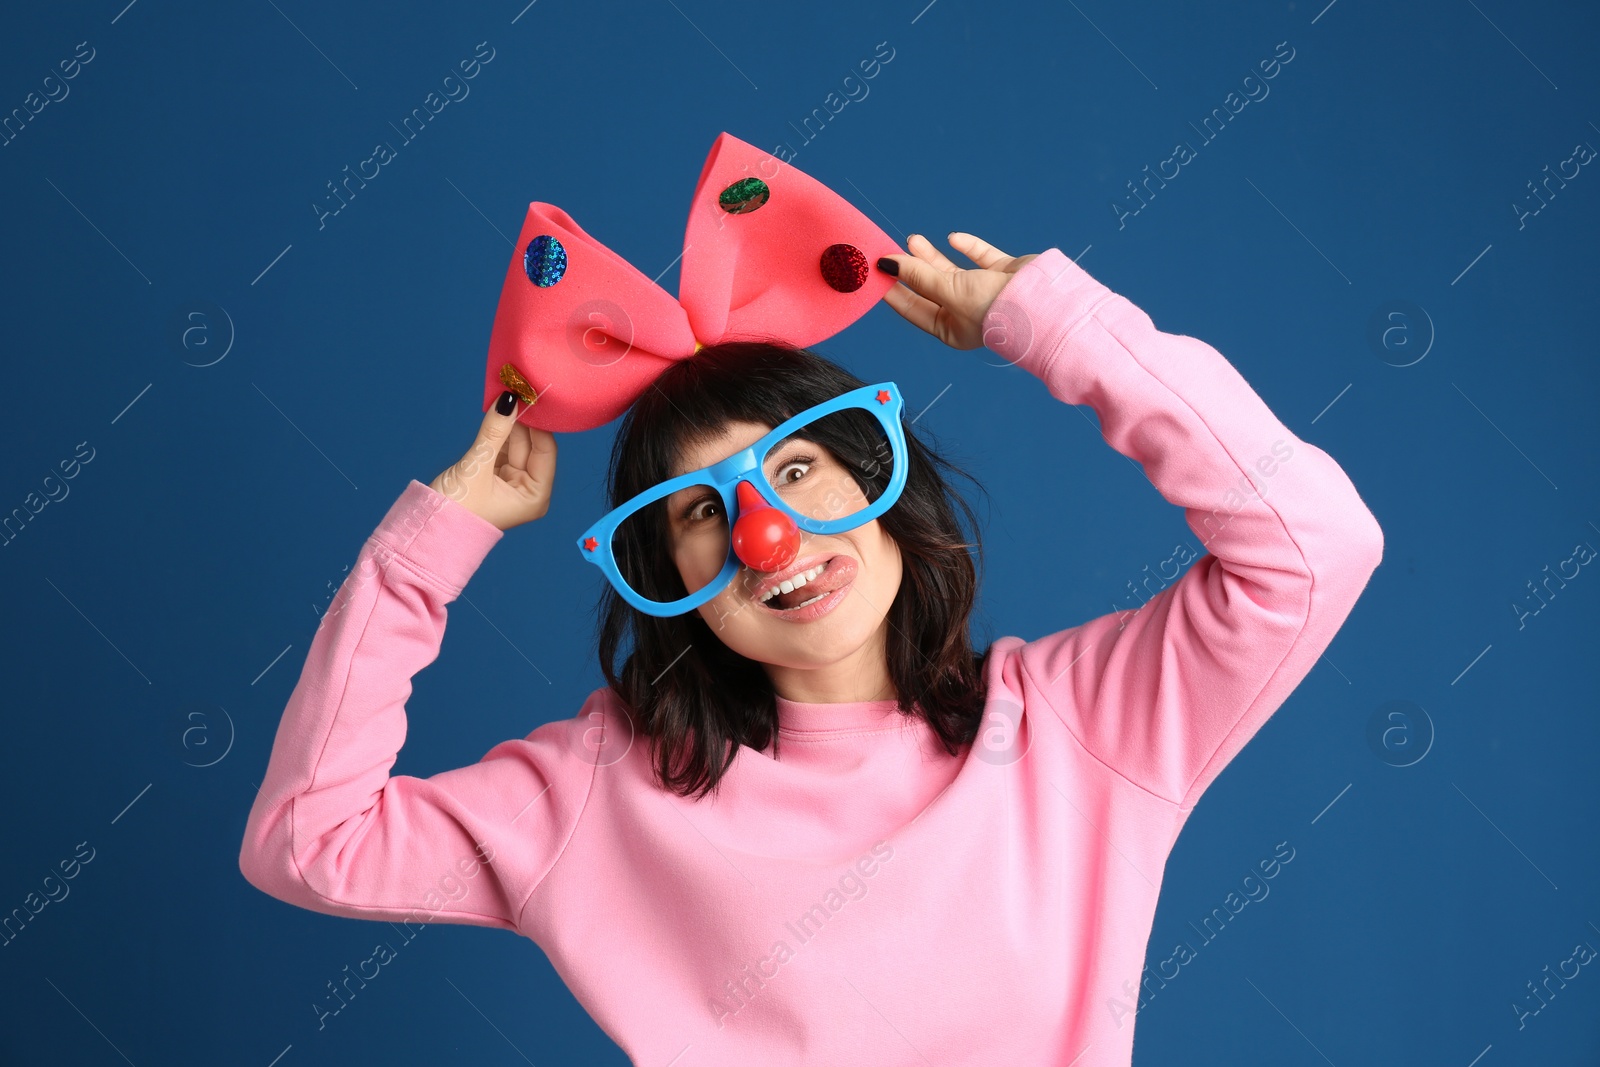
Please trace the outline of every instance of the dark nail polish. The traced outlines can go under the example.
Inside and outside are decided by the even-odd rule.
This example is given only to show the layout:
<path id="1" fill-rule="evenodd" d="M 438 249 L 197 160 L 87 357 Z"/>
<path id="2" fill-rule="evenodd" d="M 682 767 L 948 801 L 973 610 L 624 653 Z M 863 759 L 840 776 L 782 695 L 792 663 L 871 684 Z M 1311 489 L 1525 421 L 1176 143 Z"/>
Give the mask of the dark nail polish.
<path id="1" fill-rule="evenodd" d="M 496 403 L 496 409 L 497 413 L 503 416 L 512 414 L 515 408 L 517 398 L 515 393 L 508 390 L 503 393 L 498 399 Z"/>
<path id="2" fill-rule="evenodd" d="M 878 258 L 876 265 L 879 269 L 893 276 L 898 276 L 898 265 L 896 261 L 886 258 Z"/>

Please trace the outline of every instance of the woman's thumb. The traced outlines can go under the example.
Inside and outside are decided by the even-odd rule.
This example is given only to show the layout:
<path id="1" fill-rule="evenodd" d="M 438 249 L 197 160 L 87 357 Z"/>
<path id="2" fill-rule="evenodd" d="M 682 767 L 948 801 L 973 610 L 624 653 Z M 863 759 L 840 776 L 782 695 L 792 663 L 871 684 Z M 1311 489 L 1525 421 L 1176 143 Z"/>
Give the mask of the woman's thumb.
<path id="1" fill-rule="evenodd" d="M 462 475 L 469 478 L 482 466 L 486 466 L 492 471 L 515 421 L 518 407 L 516 394 L 507 390 L 485 414 L 472 447 L 462 463 Z"/>

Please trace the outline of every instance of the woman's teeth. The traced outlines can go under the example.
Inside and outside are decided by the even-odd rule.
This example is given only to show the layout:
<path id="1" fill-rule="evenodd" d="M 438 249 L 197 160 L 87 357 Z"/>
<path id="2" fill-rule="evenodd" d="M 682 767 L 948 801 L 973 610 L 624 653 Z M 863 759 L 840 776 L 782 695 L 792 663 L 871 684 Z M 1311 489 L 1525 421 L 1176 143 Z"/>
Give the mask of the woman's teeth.
<path id="1" fill-rule="evenodd" d="M 819 576 L 826 568 L 826 562 L 783 582 L 778 586 L 764 594 L 760 599 L 761 603 L 766 604 L 779 595 L 791 592 Z"/>

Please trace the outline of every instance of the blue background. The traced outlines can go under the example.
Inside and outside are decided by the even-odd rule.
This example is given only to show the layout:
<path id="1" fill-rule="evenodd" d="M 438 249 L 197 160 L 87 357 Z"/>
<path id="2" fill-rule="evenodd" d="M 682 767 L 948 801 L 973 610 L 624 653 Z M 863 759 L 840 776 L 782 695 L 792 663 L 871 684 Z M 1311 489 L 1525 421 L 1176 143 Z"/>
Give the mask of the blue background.
<path id="1" fill-rule="evenodd" d="M 1135 1063 L 1594 1064 L 1600 1049 L 1600 976 L 1590 966 L 1519 1028 L 1514 1004 L 1581 941 L 1600 947 L 1594 648 L 1600 581 L 1587 567 L 1540 610 L 1526 586 L 1600 536 L 1595 468 L 1594 251 L 1600 180 L 1588 165 L 1538 211 L 1528 185 L 1586 144 L 1599 147 L 1592 6 L 1483 0 L 1420 3 L 988 4 L 957 0 L 726 7 L 699 1 L 330 6 L 283 0 L 233 6 L 113 2 L 10 11 L 0 45 L 0 113 L 20 106 L 86 40 L 94 58 L 0 149 L 6 240 L 2 511 L 21 506 L 74 451 L 94 457 L 0 553 L 5 724 L 0 912 L 9 913 L 84 841 L 95 858 L 0 954 L 0 1059 L 9 1064 L 625 1063 L 529 941 L 482 928 L 431 926 L 319 1033 L 311 1004 L 389 928 L 293 909 L 250 888 L 236 866 L 243 824 L 320 610 L 407 479 L 427 481 L 464 452 L 477 428 L 489 323 L 528 201 L 552 201 L 651 277 L 681 252 L 687 198 L 719 131 L 792 157 L 897 237 L 966 228 L 1014 255 L 1059 247 L 1170 331 L 1203 338 L 1225 354 L 1288 426 L 1338 459 L 1385 529 L 1386 559 L 1325 657 L 1205 796 L 1171 854 L 1150 947 L 1153 966 L 1283 841 L 1295 859 L 1139 1013 Z M 976 635 L 1036 637 L 1133 604 L 1127 587 L 1197 537 L 1130 462 L 1105 445 L 1089 408 L 1070 409 L 988 351 L 952 351 L 881 306 L 820 348 L 868 382 L 892 377 L 924 432 L 983 481 L 988 565 Z M 417 678 L 398 773 L 426 775 L 475 761 L 496 742 L 573 713 L 602 679 L 588 640 L 600 581 L 571 542 L 603 510 L 599 481 L 614 427 L 564 437 L 549 517 L 508 533 L 452 610 L 441 657 Z M 482 42 L 495 51 L 469 88 L 320 229 L 314 205 Z M 1294 57 L 1210 144 L 1192 129 L 1283 42 Z M 794 130 L 882 41 L 894 56 L 809 143 Z M 1183 138 L 1197 155 L 1135 215 L 1127 186 Z M 1368 739 L 1394 700 L 1412 708 L 1383 741 Z"/>

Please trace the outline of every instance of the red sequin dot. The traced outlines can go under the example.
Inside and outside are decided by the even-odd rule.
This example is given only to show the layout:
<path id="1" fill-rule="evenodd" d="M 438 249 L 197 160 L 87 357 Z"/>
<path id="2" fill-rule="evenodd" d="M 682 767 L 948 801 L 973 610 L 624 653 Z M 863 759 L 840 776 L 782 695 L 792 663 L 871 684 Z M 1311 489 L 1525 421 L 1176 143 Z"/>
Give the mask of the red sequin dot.
<path id="1" fill-rule="evenodd" d="M 860 289 L 868 278 L 868 265 L 865 255 L 856 247 L 847 243 L 839 243 L 830 246 L 821 254 L 820 267 L 824 279 L 830 287 L 841 293 L 849 293 Z"/>

